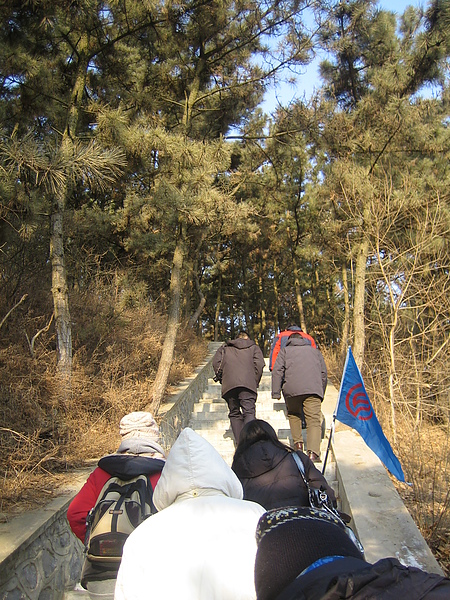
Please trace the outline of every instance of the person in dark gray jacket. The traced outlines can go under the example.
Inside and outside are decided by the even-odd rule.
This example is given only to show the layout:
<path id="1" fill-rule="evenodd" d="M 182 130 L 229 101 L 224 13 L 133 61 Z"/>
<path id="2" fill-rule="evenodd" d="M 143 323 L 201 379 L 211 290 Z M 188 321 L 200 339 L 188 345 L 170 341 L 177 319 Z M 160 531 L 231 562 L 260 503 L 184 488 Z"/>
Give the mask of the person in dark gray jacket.
<path id="1" fill-rule="evenodd" d="M 281 349 L 277 357 L 272 373 L 272 398 L 280 399 L 282 390 L 287 409 L 290 427 L 295 449 L 303 452 L 302 425 L 302 412 L 306 421 L 307 453 L 312 462 L 320 462 L 321 424 L 321 405 L 327 385 L 327 369 L 322 355 L 317 348 L 313 348 L 309 341 L 295 333 L 290 335 L 285 347 Z"/>
<path id="2" fill-rule="evenodd" d="M 222 397 L 226 400 L 229 410 L 229 418 L 235 442 L 238 443 L 240 434 L 244 424 L 254 419 L 256 411 L 255 406 L 257 395 L 257 390 L 262 374 L 265 362 L 261 349 L 251 340 L 246 331 L 241 331 L 236 339 L 229 341 L 218 349 L 213 359 L 213 368 L 216 375 L 216 379 L 222 383 Z"/>

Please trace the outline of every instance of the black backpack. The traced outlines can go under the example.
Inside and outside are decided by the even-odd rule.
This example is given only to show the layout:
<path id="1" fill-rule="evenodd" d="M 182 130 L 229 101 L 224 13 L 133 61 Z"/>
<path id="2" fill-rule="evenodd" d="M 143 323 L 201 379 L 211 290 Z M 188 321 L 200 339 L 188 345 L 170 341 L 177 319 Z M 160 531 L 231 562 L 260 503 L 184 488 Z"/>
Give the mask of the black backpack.
<path id="1" fill-rule="evenodd" d="M 112 476 L 104 485 L 99 495 L 96 503 L 87 516 L 87 529 L 85 541 L 85 551 L 87 559 L 93 562 L 112 563 L 120 564 L 124 544 L 129 534 L 148 517 L 157 512 L 152 500 L 153 490 L 147 475 L 141 475 L 128 480 L 123 480 L 118 477 Z"/>

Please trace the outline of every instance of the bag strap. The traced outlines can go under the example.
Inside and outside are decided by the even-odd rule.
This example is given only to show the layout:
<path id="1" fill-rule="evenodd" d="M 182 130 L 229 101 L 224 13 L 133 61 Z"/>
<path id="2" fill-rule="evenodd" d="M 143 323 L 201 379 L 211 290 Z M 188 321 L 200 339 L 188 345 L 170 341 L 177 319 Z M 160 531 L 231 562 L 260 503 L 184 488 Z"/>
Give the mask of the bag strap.
<path id="1" fill-rule="evenodd" d="M 296 452 L 291 452 L 292 456 L 298 468 L 300 474 L 306 486 L 311 507 L 317 508 L 312 501 L 312 489 L 306 477 L 305 468 L 303 462 Z M 343 525 L 345 525 L 340 516 L 338 512 L 334 507 L 330 507 L 330 503 L 326 489 L 322 487 L 318 490 L 315 489 L 319 495 L 322 505 L 321 509 L 329 512 L 339 519 Z"/>
<path id="2" fill-rule="evenodd" d="M 303 462 L 296 452 L 292 452 L 291 454 L 294 460 L 303 479 L 308 487 L 309 487 L 309 485 L 306 479 L 305 468 Z"/>
<path id="3" fill-rule="evenodd" d="M 331 514 L 340 521 L 341 525 L 344 527 L 345 531 L 364 557 L 364 547 L 353 531 L 343 520 L 337 509 L 328 505 L 328 495 L 325 490 L 321 488 L 322 489 L 318 493 L 323 494 L 322 501 L 323 499 L 322 510 L 323 510 Z M 311 488 L 305 474 L 305 467 L 301 459 L 296 452 L 292 452 L 291 454 L 297 466 L 301 476 L 307 488 L 311 506 L 315 508 L 311 501 Z"/>
<path id="4" fill-rule="evenodd" d="M 219 365 L 217 371 L 217 373 L 219 373 L 223 370 L 223 366 L 225 357 L 226 344 L 223 344 L 220 348 L 221 352 L 221 356 Z"/>

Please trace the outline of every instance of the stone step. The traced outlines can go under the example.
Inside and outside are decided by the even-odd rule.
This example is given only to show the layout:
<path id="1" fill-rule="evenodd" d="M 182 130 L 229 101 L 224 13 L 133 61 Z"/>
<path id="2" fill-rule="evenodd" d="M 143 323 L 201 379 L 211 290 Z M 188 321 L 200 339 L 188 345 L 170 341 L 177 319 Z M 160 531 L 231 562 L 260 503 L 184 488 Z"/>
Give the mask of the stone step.
<path id="1" fill-rule="evenodd" d="M 272 399 L 271 397 L 259 396 L 258 397 L 256 402 L 256 406 L 273 407 L 278 410 L 287 410 L 284 401 Z M 212 397 L 211 395 L 207 395 L 200 398 L 201 399 L 194 404 L 209 404 L 213 406 L 218 405 L 216 404 L 227 406 L 226 401 L 220 397 Z"/>
<path id="2" fill-rule="evenodd" d="M 204 396 L 217 397 L 222 397 L 221 390 L 221 386 L 213 385 L 208 385 L 202 395 Z M 264 397 L 271 398 L 271 388 L 266 386 L 260 386 L 257 391 L 257 397 Z"/>
<path id="3" fill-rule="evenodd" d="M 224 445 L 228 446 L 229 443 L 233 444 L 234 449 L 234 440 L 231 429 L 226 430 L 198 429 L 194 429 L 197 433 L 209 441 L 221 455 Z M 290 437 L 290 430 L 281 430 L 277 433 L 281 442 L 289 445 L 292 443 Z"/>
<path id="4" fill-rule="evenodd" d="M 81 584 L 77 584 L 77 586 L 72 590 L 65 590 L 63 598 L 65 599 L 63 600 L 89 600 L 89 595 L 87 591 L 82 586 L 81 588 Z"/>
<path id="5" fill-rule="evenodd" d="M 194 405 L 189 426 L 211 443 L 227 463 L 231 466 L 235 450 L 234 440 L 228 416 L 228 407 L 225 401 L 221 397 L 221 385 L 210 380 L 207 389 L 200 399 Z M 282 399 L 271 399 L 271 373 L 265 370 L 259 387 L 256 405 L 256 417 L 270 423 L 275 430 L 280 441 L 288 445 L 292 445 L 292 441 L 285 403 Z M 336 475 L 336 466 L 329 455 L 324 476 L 335 491 L 337 497 L 339 496 Z M 324 459 L 329 439 L 325 437 L 322 441 L 321 450 L 321 455 Z M 316 463 L 317 468 L 321 471 L 324 463 Z M 303 436 L 306 438 L 306 431 Z"/>
<path id="6" fill-rule="evenodd" d="M 198 412 L 191 415 L 191 420 L 198 423 L 205 422 L 228 421 L 228 411 L 217 411 L 213 413 L 207 412 Z M 289 428 L 289 421 L 282 415 L 273 414 L 273 411 L 263 411 L 265 412 L 256 411 L 256 418 L 269 422 L 275 428 Z"/>
<path id="7" fill-rule="evenodd" d="M 190 422 L 199 424 L 207 422 L 215 423 L 218 422 L 228 422 L 228 426 L 229 424 L 228 411 L 217 411 L 211 412 L 207 411 L 203 412 L 199 411 L 191 414 Z M 261 419 L 271 424 L 275 428 L 289 428 L 289 421 L 281 415 L 274 414 L 273 411 L 263 411 L 265 412 L 256 411 L 256 418 Z"/>
<path id="8" fill-rule="evenodd" d="M 201 407 L 208 407 L 205 409 L 211 411 L 220 410 L 221 407 L 227 411 L 227 403 L 221 398 L 202 397 L 199 401 L 194 403 L 194 412 L 198 412 L 204 409 Z M 256 410 L 263 410 L 274 411 L 280 413 L 287 414 L 285 403 L 279 400 L 267 399 L 258 397 L 256 404 Z"/>

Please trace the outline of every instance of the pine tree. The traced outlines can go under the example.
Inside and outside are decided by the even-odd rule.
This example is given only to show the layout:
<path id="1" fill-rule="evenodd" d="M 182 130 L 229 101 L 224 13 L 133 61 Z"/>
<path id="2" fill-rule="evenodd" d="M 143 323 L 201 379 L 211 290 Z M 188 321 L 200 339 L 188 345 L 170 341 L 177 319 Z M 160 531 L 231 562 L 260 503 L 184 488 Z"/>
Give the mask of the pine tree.
<path id="1" fill-rule="evenodd" d="M 358 365 L 363 363 L 365 340 L 365 312 L 366 272 L 372 247 L 370 236 L 372 225 L 372 204 L 376 197 L 380 203 L 386 166 L 390 162 L 396 164 L 395 153 L 413 144 L 405 128 L 410 111 L 412 94 L 430 79 L 437 81 L 443 65 L 443 52 L 435 49 L 446 44 L 441 21 L 444 13 L 433 23 L 429 12 L 427 17 L 414 9 L 409 9 L 403 18 L 402 35 L 397 36 L 395 16 L 390 12 L 376 10 L 373 3 L 355 1 L 336 5 L 328 21 L 329 26 L 322 34 L 323 45 L 333 58 L 323 63 L 321 72 L 326 82 L 324 90 L 327 97 L 336 102 L 335 116 L 327 123 L 324 135 L 329 155 L 329 164 L 326 168 L 328 194 L 332 197 L 341 216 L 347 215 L 349 238 L 352 248 L 351 258 L 354 262 L 353 320 L 354 354 Z M 429 63 L 426 70 L 418 67 L 425 62 Z"/>

